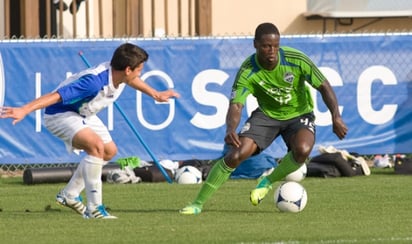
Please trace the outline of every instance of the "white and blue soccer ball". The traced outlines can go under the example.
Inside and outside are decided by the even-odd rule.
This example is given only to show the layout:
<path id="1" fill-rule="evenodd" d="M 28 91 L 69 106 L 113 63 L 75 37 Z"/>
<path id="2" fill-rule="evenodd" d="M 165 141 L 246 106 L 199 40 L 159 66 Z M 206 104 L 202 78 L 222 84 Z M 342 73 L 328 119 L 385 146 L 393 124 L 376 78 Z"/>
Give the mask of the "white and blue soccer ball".
<path id="1" fill-rule="evenodd" d="M 282 212 L 290 212 L 294 213 L 301 212 L 305 207 L 307 203 L 307 193 L 304 187 L 300 183 L 293 181 L 288 181 L 282 183 L 275 192 L 274 197 L 274 201 L 277 208 Z"/>
<path id="2" fill-rule="evenodd" d="M 198 184 L 202 183 L 202 173 L 200 170 L 193 166 L 183 166 L 179 168 L 178 168 L 175 173 L 175 181 L 179 184 Z"/>
<path id="3" fill-rule="evenodd" d="M 305 179 L 307 172 L 307 168 L 306 164 L 303 164 L 302 166 L 295 171 L 289 174 L 285 177 L 285 181 L 292 181 L 299 182 Z"/>

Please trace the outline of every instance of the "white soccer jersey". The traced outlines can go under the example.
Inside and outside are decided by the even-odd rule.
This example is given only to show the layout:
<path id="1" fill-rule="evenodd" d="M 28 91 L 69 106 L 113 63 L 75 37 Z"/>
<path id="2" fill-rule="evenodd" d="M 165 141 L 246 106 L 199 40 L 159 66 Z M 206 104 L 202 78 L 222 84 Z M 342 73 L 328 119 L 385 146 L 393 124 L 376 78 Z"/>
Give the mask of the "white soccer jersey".
<path id="1" fill-rule="evenodd" d="M 63 113 L 69 111 L 75 112 L 84 117 L 88 117 L 97 113 L 110 104 L 112 104 L 119 96 L 123 90 L 125 85 L 122 82 L 117 89 L 113 85 L 110 62 L 106 62 L 73 75 L 68 78 L 61 83 L 59 85 L 55 90 L 60 94 L 62 101 L 46 108 L 45 113 L 50 115 L 58 113 Z"/>

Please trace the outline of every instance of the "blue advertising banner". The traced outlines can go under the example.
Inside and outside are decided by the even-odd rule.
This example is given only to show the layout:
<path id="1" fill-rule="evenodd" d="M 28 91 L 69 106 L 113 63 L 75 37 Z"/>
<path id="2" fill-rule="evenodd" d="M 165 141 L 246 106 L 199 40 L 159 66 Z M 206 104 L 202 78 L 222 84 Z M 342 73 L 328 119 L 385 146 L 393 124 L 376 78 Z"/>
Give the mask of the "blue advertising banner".
<path id="1" fill-rule="evenodd" d="M 125 89 L 118 102 L 145 142 L 159 159 L 211 159 L 221 156 L 224 148 L 225 119 L 232 82 L 239 66 L 246 57 L 254 52 L 252 37 L 238 38 L 137 39 L 89 40 L 4 41 L 0 43 L 0 106 L 20 106 L 51 91 L 70 74 L 86 69 L 86 65 L 78 55 L 81 51 L 92 65 L 109 61 L 115 48 L 125 41 L 134 43 L 146 49 L 150 56 L 141 78 L 158 90 L 173 88 L 181 94 L 181 98 L 172 100 L 167 104 L 154 102 L 151 98 L 130 88 Z M 335 89 L 338 98 L 341 113 L 349 128 L 349 133 L 346 139 L 339 141 L 332 131 L 330 116 L 320 96 L 314 90 L 316 107 L 317 141 L 314 153 L 319 145 L 332 145 L 338 148 L 362 154 L 412 153 L 412 127 L 409 121 L 412 114 L 412 35 L 393 35 L 308 36 L 304 37 L 284 36 L 281 44 L 298 48 L 307 54 L 320 67 Z M 80 157 L 67 152 L 62 142 L 50 134 L 42 125 L 43 109 L 30 114 L 22 121 L 13 126 L 9 119 L 0 120 L 0 164 L 78 162 Z M 138 156 L 146 160 L 152 160 L 115 106 L 111 106 L 99 114 L 110 130 L 119 150 L 117 157 Z M 265 151 L 274 157 L 282 157 L 287 149 L 279 138 Z M 252 97 L 248 101 L 242 120 L 258 105 Z"/>

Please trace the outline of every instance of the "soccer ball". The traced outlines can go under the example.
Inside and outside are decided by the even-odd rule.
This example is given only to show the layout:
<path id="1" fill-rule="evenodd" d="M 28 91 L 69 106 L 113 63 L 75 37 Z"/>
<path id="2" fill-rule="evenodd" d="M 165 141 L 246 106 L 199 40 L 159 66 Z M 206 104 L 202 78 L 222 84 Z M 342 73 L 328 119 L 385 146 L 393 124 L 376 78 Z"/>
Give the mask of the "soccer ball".
<path id="1" fill-rule="evenodd" d="M 296 213 L 301 211 L 305 208 L 307 201 L 307 193 L 304 187 L 300 184 L 296 182 L 292 181 L 288 181 L 283 183 L 279 186 L 275 192 L 274 197 L 274 201 L 277 208 L 282 212 L 291 212 Z"/>
<path id="2" fill-rule="evenodd" d="M 124 184 L 130 182 L 130 178 L 129 177 L 126 173 L 125 171 L 118 169 L 110 171 L 109 171 L 107 175 L 107 182 L 110 183 L 115 183 Z"/>
<path id="3" fill-rule="evenodd" d="M 200 170 L 193 166 L 188 166 L 188 165 L 177 169 L 175 175 L 175 181 L 179 184 L 198 184 L 202 183 L 202 174 Z"/>
<path id="4" fill-rule="evenodd" d="M 307 168 L 306 164 L 303 164 L 300 168 L 293 172 L 289 174 L 285 177 L 285 181 L 292 181 L 299 182 L 303 180 L 306 176 L 307 172 Z"/>

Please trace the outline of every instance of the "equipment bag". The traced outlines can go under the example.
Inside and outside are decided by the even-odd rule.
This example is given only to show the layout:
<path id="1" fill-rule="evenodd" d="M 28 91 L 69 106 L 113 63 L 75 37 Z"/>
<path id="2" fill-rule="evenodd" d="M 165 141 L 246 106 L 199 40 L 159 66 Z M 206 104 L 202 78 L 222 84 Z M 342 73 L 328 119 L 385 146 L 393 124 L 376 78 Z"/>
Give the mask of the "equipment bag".
<path id="1" fill-rule="evenodd" d="M 394 163 L 394 169 L 396 174 L 404 174 L 409 175 L 407 174 L 412 174 L 412 158 L 408 158 L 396 157 Z"/>
<path id="2" fill-rule="evenodd" d="M 166 180 L 162 173 L 157 166 L 147 166 L 143 167 L 139 167 L 134 169 L 134 172 L 136 176 L 141 178 L 143 182 L 161 182 L 166 181 Z M 171 179 L 172 177 L 173 179 L 173 174 L 170 170 L 166 169 L 165 170 Z"/>

